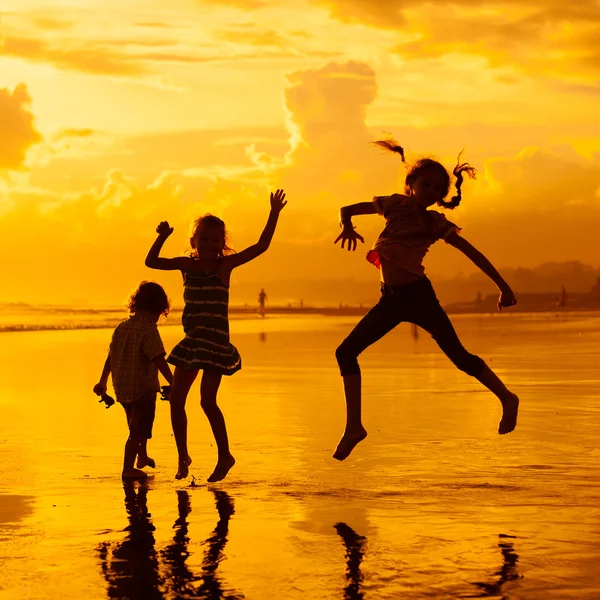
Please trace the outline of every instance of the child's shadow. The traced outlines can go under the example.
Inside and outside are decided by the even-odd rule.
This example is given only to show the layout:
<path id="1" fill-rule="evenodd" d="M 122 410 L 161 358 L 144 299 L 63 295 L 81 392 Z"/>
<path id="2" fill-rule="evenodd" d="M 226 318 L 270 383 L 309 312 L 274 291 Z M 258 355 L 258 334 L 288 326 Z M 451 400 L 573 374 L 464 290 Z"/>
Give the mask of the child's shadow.
<path id="1" fill-rule="evenodd" d="M 125 495 L 125 506 L 129 521 L 126 538 L 120 542 L 102 542 L 98 550 L 102 565 L 102 571 L 108 586 L 107 593 L 109 598 L 117 598 L 121 600 L 148 600 L 189 597 L 238 600 L 244 596 L 223 589 L 223 585 L 217 571 L 220 563 L 224 557 L 223 551 L 227 541 L 229 520 L 234 513 L 233 499 L 224 491 L 213 490 L 219 517 L 216 527 L 204 543 L 206 547 L 200 575 L 195 575 L 187 564 L 189 555 L 188 517 L 191 512 L 190 496 L 187 491 L 177 491 L 178 517 L 173 525 L 174 533 L 172 542 L 157 552 L 155 548 L 154 528 L 147 507 L 147 485 L 127 481 L 124 485 Z"/>

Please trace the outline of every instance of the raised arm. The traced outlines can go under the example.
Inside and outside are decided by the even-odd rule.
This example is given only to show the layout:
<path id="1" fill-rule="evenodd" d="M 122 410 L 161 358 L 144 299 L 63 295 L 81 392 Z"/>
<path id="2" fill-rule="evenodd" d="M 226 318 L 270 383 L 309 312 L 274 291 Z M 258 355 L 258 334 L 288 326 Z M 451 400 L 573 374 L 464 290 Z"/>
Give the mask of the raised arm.
<path id="1" fill-rule="evenodd" d="M 505 307 L 515 306 L 516 302 L 516 298 L 512 290 L 508 284 L 501 276 L 488 259 L 470 243 L 456 232 L 452 232 L 445 241 L 459 250 L 466 256 L 497 285 L 501 294 L 497 304 L 498 311 Z"/>
<path id="2" fill-rule="evenodd" d="M 180 270 L 184 268 L 187 260 L 187 257 L 165 258 L 159 256 L 161 250 L 166 240 L 172 233 L 174 229 L 165 221 L 158 225 L 156 230 L 159 235 L 151 247 L 145 259 L 145 265 L 150 268 L 162 270 Z"/>
<path id="3" fill-rule="evenodd" d="M 357 247 L 357 239 L 364 243 L 364 238 L 356 232 L 352 222 L 352 217 L 360 215 L 375 214 L 377 212 L 373 202 L 363 202 L 342 207 L 339 212 L 340 222 L 342 229 L 342 233 L 335 239 L 334 244 L 341 240 L 341 248 L 343 249 L 346 241 L 348 243 L 347 247 L 348 251 L 354 251 Z"/>
<path id="4" fill-rule="evenodd" d="M 274 234 L 280 213 L 287 203 L 285 200 L 285 194 L 283 190 L 277 190 L 274 194 L 270 193 L 270 200 L 271 208 L 267 222 L 263 231 L 257 243 L 236 254 L 230 255 L 223 259 L 223 264 L 230 270 L 254 259 L 266 251 L 269 247 Z"/>

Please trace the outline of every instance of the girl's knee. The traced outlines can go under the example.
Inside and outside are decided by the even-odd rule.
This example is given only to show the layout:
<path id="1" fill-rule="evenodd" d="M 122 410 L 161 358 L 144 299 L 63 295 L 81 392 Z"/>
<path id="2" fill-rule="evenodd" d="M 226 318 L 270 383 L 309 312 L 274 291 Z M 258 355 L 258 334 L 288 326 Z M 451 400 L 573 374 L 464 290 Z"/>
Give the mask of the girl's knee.
<path id="1" fill-rule="evenodd" d="M 206 412 L 214 411 L 217 407 L 217 401 L 216 396 L 201 396 L 200 404 L 202 409 Z"/>
<path id="2" fill-rule="evenodd" d="M 471 376 L 476 378 L 481 375 L 485 367 L 485 363 L 479 356 L 471 354 L 465 351 L 465 355 L 460 358 L 460 360 L 455 361 L 456 366 L 462 371 Z"/>
<path id="3" fill-rule="evenodd" d="M 360 370 L 357 358 L 359 357 L 355 352 L 351 351 L 345 343 L 342 343 L 336 350 L 335 355 L 342 376 L 356 374 L 360 374 Z"/>

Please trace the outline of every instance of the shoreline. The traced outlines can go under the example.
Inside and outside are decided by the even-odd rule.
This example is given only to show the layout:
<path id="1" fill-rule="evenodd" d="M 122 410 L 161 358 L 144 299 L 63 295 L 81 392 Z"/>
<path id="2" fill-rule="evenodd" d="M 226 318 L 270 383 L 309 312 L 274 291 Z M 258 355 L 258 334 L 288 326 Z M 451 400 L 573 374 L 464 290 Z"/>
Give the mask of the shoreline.
<path id="1" fill-rule="evenodd" d="M 0 333 L 10 333 L 38 331 L 64 331 L 98 329 L 111 329 L 126 318 L 126 311 L 120 308 L 100 309 L 70 309 L 63 308 L 47 311 L 38 308 L 30 311 L 28 316 L 62 314 L 70 316 L 74 319 L 61 322 L 44 322 L 34 318 L 27 322 L 14 322 L 0 323 Z M 495 305 L 475 306 L 471 303 L 444 306 L 444 310 L 450 315 L 475 316 L 515 315 L 542 314 L 557 316 L 577 315 L 600 316 L 600 304 L 596 305 L 552 307 L 548 306 L 516 306 L 499 312 Z M 372 306 L 316 307 L 295 307 L 273 306 L 265 310 L 264 317 L 256 307 L 230 307 L 229 312 L 232 320 L 260 320 L 271 317 L 311 316 L 334 317 L 357 317 L 364 316 Z M 169 322 L 159 323 L 159 327 L 171 327 L 180 326 L 181 309 L 171 310 Z M 85 315 L 97 316 L 97 320 L 77 320 Z"/>

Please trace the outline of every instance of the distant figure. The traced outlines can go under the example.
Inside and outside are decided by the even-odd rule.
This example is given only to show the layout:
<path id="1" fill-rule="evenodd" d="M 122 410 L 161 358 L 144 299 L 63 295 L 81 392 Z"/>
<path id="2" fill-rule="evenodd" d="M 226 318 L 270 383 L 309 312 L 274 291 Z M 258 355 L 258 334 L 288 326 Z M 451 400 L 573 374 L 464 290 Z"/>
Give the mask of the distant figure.
<path id="1" fill-rule="evenodd" d="M 160 316 L 168 314 L 170 306 L 165 290 L 158 283 L 143 281 L 130 298 L 127 306 L 130 312 L 130 317 L 118 325 L 112 335 L 109 350 L 99 382 L 93 388 L 94 393 L 100 396 L 106 393 L 109 375 L 111 375 L 117 401 L 123 406 L 127 419 L 129 434 L 125 447 L 122 474 L 122 479 L 144 478 L 148 475 L 141 469 L 147 466 L 155 469 L 155 461 L 147 455 L 147 440 L 151 438 L 155 414 L 156 394 L 160 389 L 158 375 L 158 370 L 170 385 L 172 381 L 171 371 L 165 359 L 165 350 L 157 326 Z M 137 468 L 133 467 L 137 456 Z"/>
<path id="2" fill-rule="evenodd" d="M 476 295 L 476 298 L 475 303 L 477 307 L 480 307 L 482 303 L 483 300 L 481 291 L 478 291 Z"/>
<path id="3" fill-rule="evenodd" d="M 563 284 L 561 291 L 561 292 L 557 300 L 557 306 L 559 307 L 563 307 L 566 305 L 567 297 L 567 293 L 564 285 Z"/>
<path id="4" fill-rule="evenodd" d="M 301 297 L 299 305 L 301 309 L 304 307 L 303 299 Z"/>
<path id="5" fill-rule="evenodd" d="M 381 298 L 337 349 L 336 356 L 343 379 L 347 410 L 346 429 L 333 456 L 340 461 L 348 457 L 356 445 L 368 435 L 361 421 L 361 373 L 357 358 L 362 352 L 403 321 L 413 323 L 429 332 L 444 352 L 458 368 L 476 378 L 499 398 L 504 411 L 497 432 L 503 434 L 511 432 L 516 425 L 519 400 L 478 356 L 468 353 L 461 343 L 447 315 L 440 305 L 429 279 L 425 276 L 422 261 L 428 249 L 435 241 L 442 239 L 462 252 L 498 285 L 500 292 L 498 309 L 516 304 L 515 294 L 488 260 L 458 233 L 460 229 L 440 212 L 426 209 L 435 204 L 451 210 L 460 204 L 463 172 L 474 178 L 475 170 L 466 163 L 457 165 L 454 170 L 457 194 L 449 201 L 444 201 L 450 186 L 450 175 L 439 162 L 426 158 L 416 162 L 408 172 L 405 183 L 406 195 L 376 196 L 372 201 L 342 207 L 340 211 L 340 225 L 343 231 L 334 242 L 341 241 L 341 248 L 347 242 L 349 250 L 356 250 L 358 240 L 364 243 L 364 239 L 356 232 L 352 222 L 352 216 L 378 213 L 386 219 L 386 225 L 372 249 L 367 255 L 367 260 L 381 270 Z M 404 151 L 393 139 L 374 142 L 387 150 L 399 153 L 404 161 Z"/>
<path id="6" fill-rule="evenodd" d="M 223 374 L 230 376 L 241 368 L 241 358 L 237 350 L 230 342 L 228 317 L 229 285 L 232 270 L 256 258 L 268 249 L 275 231 L 280 212 L 287 203 L 282 189 L 270 194 L 271 210 L 265 227 L 257 243 L 238 253 L 233 253 L 227 245 L 227 236 L 224 221 L 208 213 L 195 221 L 191 240 L 191 255 L 172 258 L 159 257 L 161 247 L 174 230 L 165 220 L 157 226 L 158 237 L 149 251 L 145 263 L 150 268 L 165 270 L 180 270 L 183 276 L 185 308 L 181 317 L 186 337 L 172 349 L 167 361 L 175 366 L 173 387 L 170 394 L 171 419 L 178 452 L 179 464 L 176 479 L 187 478 L 191 461 L 187 446 L 187 418 L 185 406 L 188 393 L 200 370 L 204 372 L 200 386 L 201 405 L 209 421 L 218 449 L 218 462 L 213 472 L 208 478 L 209 483 L 223 480 L 236 461 L 230 452 L 227 431 L 223 415 L 217 404 L 217 394 Z"/>
<path id="7" fill-rule="evenodd" d="M 267 295 L 263 287 L 260 292 L 258 298 L 260 315 L 264 317 L 265 313 L 265 302 L 267 298 Z"/>

